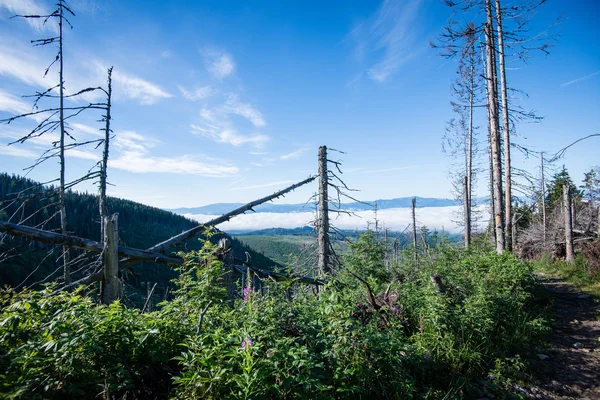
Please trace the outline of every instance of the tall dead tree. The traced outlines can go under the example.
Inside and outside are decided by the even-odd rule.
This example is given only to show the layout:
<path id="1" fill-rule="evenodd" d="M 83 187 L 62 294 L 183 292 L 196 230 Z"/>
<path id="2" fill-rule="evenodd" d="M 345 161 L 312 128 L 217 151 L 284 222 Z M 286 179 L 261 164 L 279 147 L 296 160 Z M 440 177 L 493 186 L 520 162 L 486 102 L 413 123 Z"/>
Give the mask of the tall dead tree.
<path id="1" fill-rule="evenodd" d="M 96 144 L 101 140 L 92 140 L 85 142 L 77 142 L 73 136 L 68 132 L 67 120 L 78 115 L 86 109 L 101 109 L 100 105 L 93 103 L 86 105 L 65 106 L 65 98 L 73 99 L 84 93 L 95 90 L 99 88 L 87 88 L 71 94 L 65 94 L 64 49 L 64 34 L 65 26 L 73 28 L 67 16 L 75 15 L 64 0 L 57 0 L 55 10 L 46 15 L 19 15 L 15 16 L 27 19 L 41 19 L 46 23 L 50 20 L 57 20 L 57 36 L 30 41 L 35 46 L 57 45 L 57 55 L 44 72 L 44 76 L 48 75 L 53 65 L 57 63 L 58 69 L 57 73 L 58 83 L 53 86 L 28 97 L 34 98 L 32 111 L 0 121 L 9 124 L 15 120 L 30 117 L 38 120 L 38 124 L 26 135 L 9 144 L 23 143 L 29 140 L 47 134 L 58 133 L 58 140 L 52 140 L 54 146 L 47 150 L 27 169 L 31 170 L 48 160 L 57 157 L 59 162 L 58 195 L 57 205 L 61 233 L 65 236 L 68 232 L 67 223 L 67 213 L 65 201 L 65 192 L 76 184 L 88 179 L 92 179 L 98 176 L 98 172 L 89 172 L 85 176 L 70 182 L 66 182 L 66 170 L 65 151 L 89 144 Z M 62 250 L 63 278 L 67 285 L 71 280 L 71 263 L 68 247 L 64 246 Z M 40 109 L 40 103 L 45 100 L 57 101 L 58 105 Z M 71 143 L 66 143 L 67 138 L 71 139 Z M 47 222 L 53 218 L 54 214 Z M 24 223 L 23 219 L 19 222 Z"/>
<path id="2" fill-rule="evenodd" d="M 101 225 L 101 238 L 104 238 L 104 225 L 102 222 L 108 214 L 108 211 L 106 197 L 107 175 L 107 167 L 109 155 L 111 129 L 110 125 L 111 121 L 111 108 L 112 86 L 112 67 L 110 67 L 107 72 L 108 78 L 107 76 L 106 105 L 106 111 L 103 120 L 105 123 L 103 130 L 105 135 L 104 139 L 103 154 L 100 166 L 99 198 L 99 209 Z"/>
<path id="3" fill-rule="evenodd" d="M 413 197 L 412 202 L 412 218 L 413 240 L 413 256 L 415 263 L 417 262 L 418 258 L 418 249 L 417 238 L 416 217 L 416 197 Z"/>
<path id="4" fill-rule="evenodd" d="M 565 241 L 566 257 L 566 261 L 572 264 L 575 260 L 574 256 L 573 243 L 573 231 L 572 208 L 570 192 L 570 186 L 567 182 L 563 187 L 563 208 L 565 224 Z"/>
<path id="5" fill-rule="evenodd" d="M 318 230 L 317 234 L 318 252 L 317 265 L 320 274 L 328 274 L 332 273 L 330 255 L 330 250 L 331 246 L 329 236 L 329 228 L 328 187 L 329 185 L 327 159 L 327 146 L 320 146 L 318 154 L 318 173 L 319 177 L 318 210 L 318 221 L 317 226 Z"/>
<path id="6" fill-rule="evenodd" d="M 495 0 L 495 8 L 497 36 L 497 48 L 498 62 L 501 90 L 503 133 L 505 182 L 505 208 L 504 215 L 506 224 L 505 229 L 506 237 L 505 235 L 506 246 L 509 251 L 512 250 L 512 203 L 511 168 L 509 116 L 507 88 L 505 64 L 504 41 L 504 37 L 502 19 L 502 9 L 500 5 L 500 0 Z"/>
<path id="7" fill-rule="evenodd" d="M 498 112 L 497 89 L 495 78 L 495 63 L 494 56 L 496 51 L 494 42 L 493 25 L 493 18 L 491 0 L 486 0 L 486 8 L 487 22 L 485 26 L 486 60 L 486 68 L 488 111 L 490 130 L 490 135 L 492 158 L 493 179 L 492 184 L 494 199 L 493 205 L 494 213 L 494 225 L 496 236 L 496 252 L 502 254 L 505 248 L 504 223 L 503 213 L 502 166 L 500 148 L 500 138 Z"/>
<path id="8" fill-rule="evenodd" d="M 479 151 L 474 122 L 474 111 L 479 102 L 481 67 L 476 49 L 477 39 L 477 31 L 474 23 L 470 21 L 457 29 L 453 23 L 446 27 L 438 38 L 439 44 L 432 43 L 432 47 L 441 48 L 440 55 L 446 58 L 458 57 L 457 77 L 452 83 L 451 90 L 452 96 L 451 103 L 453 111 L 457 116 L 448 121 L 442 143 L 443 151 L 457 161 L 456 165 L 452 165 L 449 174 L 453 180 L 456 198 L 463 204 L 468 204 L 467 210 L 472 213 L 472 190 L 477 173 L 476 162 Z M 466 176 L 468 189 L 465 193 L 463 187 L 463 180 Z M 467 196 L 467 202 L 464 201 L 463 196 Z M 473 221 L 473 215 L 468 220 Z M 460 219 L 464 224 L 464 218 Z"/>
<path id="9" fill-rule="evenodd" d="M 541 174 L 541 204 L 542 218 L 543 240 L 543 244 L 545 248 L 547 235 L 546 231 L 547 227 L 547 218 L 546 211 L 547 213 L 546 201 L 545 184 L 544 161 L 544 151 L 540 152 Z"/>
<path id="10" fill-rule="evenodd" d="M 105 238 L 104 236 L 103 264 L 103 276 L 101 284 L 101 299 L 103 304 L 109 304 L 122 298 L 123 291 L 119 276 L 118 232 L 118 215 L 114 214 L 111 216 L 106 216 L 103 221 Z"/>
<path id="11" fill-rule="evenodd" d="M 59 33 L 58 37 L 59 47 L 58 53 L 59 65 L 59 114 L 60 136 L 60 151 L 59 155 L 60 165 L 60 177 L 59 198 L 61 232 L 64 236 L 68 234 L 67 227 L 67 219 L 65 201 L 65 131 L 64 108 L 64 92 L 63 35 L 63 22 L 65 21 L 64 14 L 65 9 L 74 15 L 65 5 L 64 0 L 59 0 L 57 4 Z M 69 252 L 67 247 L 63 247 L 64 275 L 65 284 L 70 284 L 70 273 Z"/>
<path id="12" fill-rule="evenodd" d="M 464 225 L 465 229 L 464 234 L 464 242 L 465 248 L 469 248 L 471 239 L 471 223 L 470 219 L 471 215 L 470 208 L 468 192 L 469 191 L 468 182 L 468 178 L 464 176 L 463 181 L 464 203 Z"/>

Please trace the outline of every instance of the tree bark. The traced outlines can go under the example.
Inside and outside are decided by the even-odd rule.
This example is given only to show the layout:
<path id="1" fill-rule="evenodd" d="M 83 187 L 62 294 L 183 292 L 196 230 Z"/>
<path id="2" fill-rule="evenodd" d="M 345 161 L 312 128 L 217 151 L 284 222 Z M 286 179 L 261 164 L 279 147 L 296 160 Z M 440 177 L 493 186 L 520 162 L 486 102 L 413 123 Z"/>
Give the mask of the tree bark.
<path id="1" fill-rule="evenodd" d="M 417 240 L 416 219 L 416 198 L 412 198 L 412 216 L 413 238 L 413 254 L 415 263 L 417 262 L 418 258 L 418 249 Z"/>
<path id="2" fill-rule="evenodd" d="M 318 169 L 319 177 L 318 222 L 317 220 L 318 235 L 317 239 L 318 249 L 318 268 L 320 274 L 328 274 L 332 273 L 331 267 L 330 256 L 329 228 L 328 205 L 328 181 L 327 158 L 327 146 L 319 146 L 318 161 L 319 165 Z"/>
<path id="3" fill-rule="evenodd" d="M 105 236 L 104 240 L 103 261 L 103 279 L 101 285 L 101 299 L 102 303 L 107 305 L 122 298 L 123 289 L 119 277 L 119 265 L 118 242 L 118 213 L 111 216 L 106 216 L 103 222 L 105 226 L 104 230 Z"/>
<path id="4" fill-rule="evenodd" d="M 546 230 L 547 224 L 546 216 L 545 185 L 544 162 L 544 152 L 540 152 L 541 172 L 541 192 L 542 200 L 541 198 L 542 216 L 543 240 L 543 245 L 545 249 L 546 243 L 547 234 Z"/>
<path id="5" fill-rule="evenodd" d="M 469 115 L 467 159 L 467 168 L 466 173 L 467 185 L 465 193 L 468 216 L 468 225 L 469 241 L 464 243 L 467 248 L 470 243 L 472 212 L 472 187 L 473 171 L 472 167 L 473 161 L 473 125 L 474 79 L 474 52 L 475 54 L 474 44 L 472 41 L 470 49 L 470 59 L 469 92 Z"/>
<path id="6" fill-rule="evenodd" d="M 567 181 L 563 187 L 564 196 L 563 201 L 564 214 L 565 220 L 565 232 L 566 254 L 566 261 L 571 264 L 575 261 L 574 257 L 573 242 L 573 236 L 572 217 L 571 208 L 570 189 L 569 184 Z"/>
<path id="7" fill-rule="evenodd" d="M 493 24 L 492 17 L 491 0 L 486 0 L 487 21 L 486 28 L 486 53 L 487 75 L 487 92 L 490 123 L 490 133 L 493 167 L 494 216 L 494 224 L 496 235 L 496 250 L 499 254 L 503 253 L 505 246 L 502 197 L 502 170 L 500 148 L 499 126 L 497 102 L 497 87 L 495 86 L 494 59 L 495 48 L 493 34 Z"/>
<path id="8" fill-rule="evenodd" d="M 470 206 L 468 196 L 468 178 L 464 176 L 463 181 L 463 191 L 464 197 L 463 201 L 464 203 L 464 242 L 465 248 L 469 248 L 471 239 L 471 224 L 470 217 L 471 213 L 470 210 Z"/>
<path id="9" fill-rule="evenodd" d="M 59 156 L 60 172 L 59 201 L 61 232 L 64 236 L 68 234 L 67 227 L 67 220 L 65 200 L 65 135 L 64 112 L 64 89 L 63 50 L 63 6 L 62 1 L 58 1 L 58 10 L 59 14 L 58 18 L 59 30 L 58 36 L 59 46 L 58 54 L 59 62 L 59 123 L 60 131 Z M 70 275 L 70 263 L 69 250 L 67 246 L 63 246 L 63 276 L 66 286 L 71 282 Z"/>
<path id="10" fill-rule="evenodd" d="M 109 155 L 110 135 L 111 106 L 112 84 L 112 67 L 108 69 L 108 77 L 107 100 L 105 120 L 105 135 L 103 152 L 103 156 L 100 168 L 100 184 L 99 203 L 99 207 L 101 226 L 101 238 L 104 238 L 104 226 L 103 222 L 108 213 L 106 198 L 107 170 L 107 164 Z"/>
<path id="11" fill-rule="evenodd" d="M 506 224 L 505 230 L 506 234 L 505 240 L 507 249 L 512 251 L 512 209 L 511 176 L 511 158 L 509 120 L 509 116 L 505 62 L 504 43 L 501 6 L 500 5 L 500 0 L 495 0 L 498 46 L 499 70 L 501 90 L 504 148 L 505 191 L 505 210 L 504 217 Z"/>
<path id="12" fill-rule="evenodd" d="M 0 221 L 0 233 L 6 233 L 13 236 L 23 237 L 31 239 L 35 241 L 57 245 L 61 245 L 72 248 L 76 248 L 99 253 L 104 252 L 104 244 L 80 237 L 64 235 L 56 233 L 19 225 L 3 221 Z M 182 258 L 167 256 L 163 254 L 149 251 L 130 248 L 119 245 L 118 252 L 121 257 L 128 257 L 136 260 L 136 262 L 145 260 L 168 265 L 179 265 L 183 263 Z"/>

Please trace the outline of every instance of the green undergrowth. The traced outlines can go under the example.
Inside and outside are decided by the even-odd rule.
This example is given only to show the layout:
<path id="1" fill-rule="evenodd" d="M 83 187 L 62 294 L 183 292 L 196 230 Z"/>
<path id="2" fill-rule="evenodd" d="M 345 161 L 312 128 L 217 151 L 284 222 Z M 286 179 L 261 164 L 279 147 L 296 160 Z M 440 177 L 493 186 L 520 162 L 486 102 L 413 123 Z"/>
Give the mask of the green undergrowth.
<path id="1" fill-rule="evenodd" d="M 208 241 L 201 250 L 187 254 L 175 298 L 162 304 L 158 311 L 142 314 L 136 309 L 127 309 L 117 302 L 109 306 L 98 305 L 81 293 L 53 293 L 50 286 L 44 291 L 3 292 L 0 302 L 0 397 L 14 399 L 151 398 L 196 399 L 384 399 L 438 399 L 479 398 L 494 392 L 501 399 L 507 384 L 523 375 L 529 355 L 541 341 L 547 325 L 541 315 L 532 266 L 507 255 L 444 248 L 415 265 L 383 266 L 381 246 L 368 234 L 351 247 L 343 269 L 315 294 L 312 289 L 291 282 L 267 283 L 259 292 L 246 287 L 243 299 L 237 299 L 232 306 L 226 297 L 221 263 L 212 256 L 214 250 Z M 440 276 L 444 286 L 441 292 L 430 282 L 433 272 Z M 368 289 L 377 295 L 376 308 L 369 302 Z"/>
<path id="2" fill-rule="evenodd" d="M 566 280 L 588 294 L 600 297 L 600 274 L 596 273 L 594 274 L 589 272 L 588 261 L 582 255 L 578 254 L 575 258 L 575 263 L 569 263 L 563 260 L 552 260 L 549 255 L 545 255 L 540 259 L 533 262 L 535 271 L 544 275 L 558 277 Z"/>

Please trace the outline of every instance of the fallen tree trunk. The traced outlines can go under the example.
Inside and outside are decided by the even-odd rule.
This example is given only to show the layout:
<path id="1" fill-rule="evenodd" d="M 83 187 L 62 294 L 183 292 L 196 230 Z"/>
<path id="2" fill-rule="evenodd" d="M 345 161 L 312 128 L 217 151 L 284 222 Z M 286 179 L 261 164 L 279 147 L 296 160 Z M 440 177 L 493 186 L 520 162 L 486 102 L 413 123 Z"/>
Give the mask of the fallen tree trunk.
<path id="1" fill-rule="evenodd" d="M 28 238 L 39 242 L 57 245 L 63 245 L 71 248 L 75 248 L 100 253 L 104 250 L 104 244 L 80 237 L 60 234 L 20 225 L 2 221 L 0 221 L 0 233 L 5 233 L 14 236 Z M 158 263 L 172 265 L 179 265 L 184 261 L 180 258 L 167 256 L 159 253 L 146 250 L 135 249 L 118 245 L 118 254 L 122 257 L 128 257 L 137 261 L 152 261 Z"/>
<path id="2" fill-rule="evenodd" d="M 251 202 L 244 205 L 219 217 L 213 219 L 205 223 L 200 224 L 195 227 L 183 232 L 147 249 L 150 252 L 162 252 L 176 245 L 201 233 L 206 229 L 228 221 L 232 218 L 247 211 L 254 211 L 253 208 L 268 201 L 278 198 L 293 190 L 310 182 L 316 179 L 316 176 L 312 176 L 300 182 L 299 182 L 273 194 Z M 130 267 L 139 260 L 126 259 L 121 261 L 120 270 Z"/>

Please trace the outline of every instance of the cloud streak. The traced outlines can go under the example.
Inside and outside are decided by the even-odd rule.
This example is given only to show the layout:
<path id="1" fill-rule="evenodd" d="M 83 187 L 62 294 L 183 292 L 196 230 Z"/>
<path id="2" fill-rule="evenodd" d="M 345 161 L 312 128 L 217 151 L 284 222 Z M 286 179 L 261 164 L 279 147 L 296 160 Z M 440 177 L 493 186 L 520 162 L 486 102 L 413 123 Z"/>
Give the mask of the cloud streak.
<path id="1" fill-rule="evenodd" d="M 221 110 L 225 113 L 229 114 L 233 114 L 241 116 L 245 118 L 249 121 L 256 127 L 262 127 L 266 125 L 266 123 L 261 113 L 257 110 L 247 103 L 241 103 L 236 95 L 231 95 L 224 105 Z"/>
<path id="2" fill-rule="evenodd" d="M 161 99 L 174 97 L 173 95 L 165 91 L 157 85 L 143 79 L 123 72 L 117 69 L 115 69 L 112 76 L 114 81 L 122 92 L 128 97 L 139 101 L 143 105 L 150 105 L 154 104 Z M 104 67 L 103 71 L 107 69 Z"/>
<path id="3" fill-rule="evenodd" d="M 133 131 L 118 132 L 114 139 L 115 147 L 120 151 L 117 157 L 109 160 L 109 166 L 115 168 L 135 173 L 163 173 L 199 175 L 209 177 L 224 177 L 233 175 L 238 173 L 239 169 L 233 165 L 225 164 L 219 164 L 212 161 L 208 162 L 189 155 L 185 155 L 174 157 L 159 157 L 151 155 L 151 149 L 161 142 Z"/>
<path id="4" fill-rule="evenodd" d="M 581 82 L 597 75 L 600 74 L 600 71 L 597 71 L 593 73 L 576 79 L 566 82 L 560 85 L 561 89 L 563 87 L 566 87 L 573 84 Z"/>
<path id="5" fill-rule="evenodd" d="M 188 90 L 182 86 L 178 86 L 178 87 L 182 94 L 187 100 L 194 101 L 205 99 L 214 95 L 217 92 L 210 86 L 199 87 L 191 91 Z"/>
<path id="6" fill-rule="evenodd" d="M 33 0 L 0 0 L 0 8 L 6 8 L 12 15 L 48 15 L 51 13 Z M 25 21 L 37 31 L 41 31 L 45 29 L 51 29 L 49 24 L 44 24 L 44 18 L 27 18 Z"/>
<path id="7" fill-rule="evenodd" d="M 282 160 L 286 160 L 298 158 L 305 152 L 308 150 L 306 147 L 302 147 L 290 153 L 285 154 L 280 156 L 279 158 Z"/>
<path id="8" fill-rule="evenodd" d="M 417 18 L 422 6 L 422 0 L 403 1 L 384 0 L 373 15 L 368 20 L 354 28 L 349 34 L 354 40 L 356 45 L 355 52 L 359 59 L 368 58 L 372 60 L 366 72 L 369 78 L 380 83 L 384 82 L 394 73 L 409 59 L 413 57 L 416 52 L 415 47 L 416 38 L 414 33 L 417 26 Z"/>
<path id="9" fill-rule="evenodd" d="M 213 125 L 207 124 L 203 126 L 192 124 L 191 126 L 193 134 L 199 134 L 205 137 L 207 137 L 218 143 L 226 143 L 237 147 L 238 146 L 246 144 L 250 144 L 256 147 L 261 147 L 269 141 L 269 137 L 263 134 L 245 135 L 238 134 L 233 128 L 227 127 L 218 127 Z"/>

